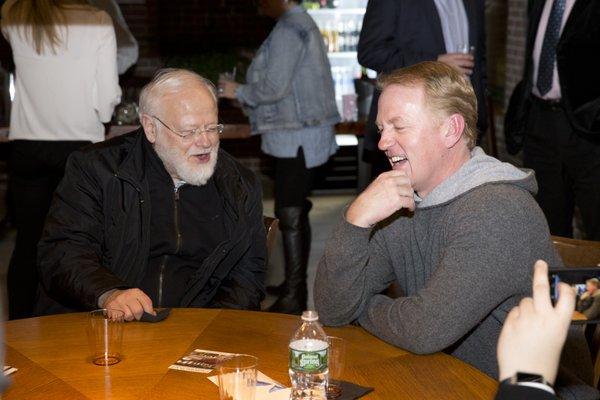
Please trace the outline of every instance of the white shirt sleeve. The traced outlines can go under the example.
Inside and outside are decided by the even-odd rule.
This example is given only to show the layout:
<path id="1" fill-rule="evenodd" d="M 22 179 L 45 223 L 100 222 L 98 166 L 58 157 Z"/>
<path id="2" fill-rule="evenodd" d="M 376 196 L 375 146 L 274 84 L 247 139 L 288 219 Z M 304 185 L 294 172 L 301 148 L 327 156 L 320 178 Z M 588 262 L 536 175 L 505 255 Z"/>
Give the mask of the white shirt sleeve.
<path id="1" fill-rule="evenodd" d="M 95 102 L 95 108 L 101 121 L 105 123 L 110 121 L 114 108 L 121 101 L 121 90 L 118 83 L 117 56 L 115 32 L 109 16 L 106 13 L 106 23 L 102 25 L 100 32 L 101 36 L 100 45 L 98 49 L 97 63 L 94 86 Z"/>

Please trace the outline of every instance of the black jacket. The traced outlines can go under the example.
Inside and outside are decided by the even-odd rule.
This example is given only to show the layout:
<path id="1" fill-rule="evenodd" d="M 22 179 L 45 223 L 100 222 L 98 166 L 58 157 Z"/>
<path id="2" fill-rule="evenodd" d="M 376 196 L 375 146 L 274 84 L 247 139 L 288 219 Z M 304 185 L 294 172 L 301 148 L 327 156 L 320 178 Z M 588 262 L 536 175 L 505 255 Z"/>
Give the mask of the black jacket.
<path id="1" fill-rule="evenodd" d="M 149 256 L 150 210 L 146 162 L 143 146 L 145 133 L 141 130 L 88 147 L 72 154 L 68 161 L 64 177 L 55 194 L 38 249 L 38 257 L 42 287 L 37 309 L 38 314 L 45 314 L 98 308 L 97 302 L 100 295 L 111 289 L 137 287 L 144 275 Z M 190 282 L 180 289 L 185 292 L 180 307 L 211 307 L 259 309 L 264 293 L 266 239 L 262 218 L 261 186 L 256 176 L 220 149 L 214 177 L 219 192 L 225 200 L 225 227 L 228 237 L 207 257 Z"/>
<path id="2" fill-rule="evenodd" d="M 563 104 L 570 122 L 574 129 L 579 133 L 600 136 L 600 75 L 597 70 L 600 63 L 600 2 L 593 0 L 576 0 L 564 27 L 556 51 L 556 59 Z M 545 2 L 544 0 L 532 0 L 530 4 L 525 68 L 523 80 L 516 86 L 510 100 L 505 119 L 505 133 L 507 148 L 510 154 L 515 154 L 522 148 L 530 106 L 530 98 L 533 85 L 533 50 L 538 28 Z"/>
<path id="3" fill-rule="evenodd" d="M 358 44 L 358 60 L 361 65 L 381 73 L 386 73 L 425 61 L 437 60 L 438 55 L 447 53 L 440 18 L 434 0 L 369 0 Z M 485 97 L 487 84 L 486 78 L 485 21 L 484 0 L 463 0 L 469 26 L 469 41 L 475 48 L 475 65 L 471 79 L 478 102 L 478 130 L 485 132 L 487 125 L 487 117 Z M 379 137 L 375 124 L 379 91 L 375 90 L 365 136 L 365 148 L 372 151 L 376 150 Z"/>

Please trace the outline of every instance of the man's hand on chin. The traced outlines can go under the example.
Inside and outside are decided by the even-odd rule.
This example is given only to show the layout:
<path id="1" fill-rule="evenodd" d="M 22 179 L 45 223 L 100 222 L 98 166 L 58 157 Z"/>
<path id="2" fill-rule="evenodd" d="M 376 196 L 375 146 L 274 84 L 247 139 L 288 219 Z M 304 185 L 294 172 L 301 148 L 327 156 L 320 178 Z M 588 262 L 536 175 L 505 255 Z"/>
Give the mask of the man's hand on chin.
<path id="1" fill-rule="evenodd" d="M 350 223 L 357 226 L 367 228 L 372 226 L 388 217 L 399 210 L 405 208 L 414 211 L 415 207 L 414 196 L 414 192 L 410 180 L 405 172 L 392 170 L 381 174 L 355 199 L 346 212 L 346 220 Z"/>
<path id="2" fill-rule="evenodd" d="M 155 315 L 151 299 L 141 290 L 136 288 L 123 290 L 117 289 L 113 292 L 110 295 L 102 305 L 102 308 L 122 311 L 126 321 L 139 320 L 145 312 Z"/>

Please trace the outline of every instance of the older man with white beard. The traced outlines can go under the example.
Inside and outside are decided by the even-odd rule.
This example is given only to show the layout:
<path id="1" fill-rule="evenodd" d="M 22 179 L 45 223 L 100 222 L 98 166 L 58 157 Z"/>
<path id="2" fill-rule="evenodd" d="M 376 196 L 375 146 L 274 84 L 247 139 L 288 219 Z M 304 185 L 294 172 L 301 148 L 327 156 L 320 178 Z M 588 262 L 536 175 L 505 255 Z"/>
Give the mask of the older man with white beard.
<path id="1" fill-rule="evenodd" d="M 56 191 L 39 247 L 39 259 L 42 287 L 37 309 L 38 314 L 107 308 L 124 311 L 126 320 L 140 319 L 144 313 L 154 314 L 154 307 L 206 307 L 259 309 L 264 293 L 266 241 L 262 220 L 261 186 L 256 176 L 219 148 L 219 135 L 224 127 L 218 123 L 217 98 L 213 84 L 193 72 L 179 69 L 166 69 L 159 72 L 140 94 L 140 117 L 142 128 L 135 132 L 76 152 L 69 160 L 64 178 Z"/>

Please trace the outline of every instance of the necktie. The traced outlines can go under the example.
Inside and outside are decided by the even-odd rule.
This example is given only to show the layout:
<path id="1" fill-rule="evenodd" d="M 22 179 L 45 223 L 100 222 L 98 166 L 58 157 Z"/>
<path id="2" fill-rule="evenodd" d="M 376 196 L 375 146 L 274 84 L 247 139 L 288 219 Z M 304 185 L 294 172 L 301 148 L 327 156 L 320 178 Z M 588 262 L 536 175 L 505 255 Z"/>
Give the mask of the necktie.
<path id="1" fill-rule="evenodd" d="M 554 0 L 548 21 L 544 37 L 539 61 L 537 81 L 536 85 L 539 91 L 542 96 L 549 92 L 552 86 L 553 71 L 556 58 L 556 49 L 560 35 L 561 23 L 565 8 L 565 0 Z"/>

